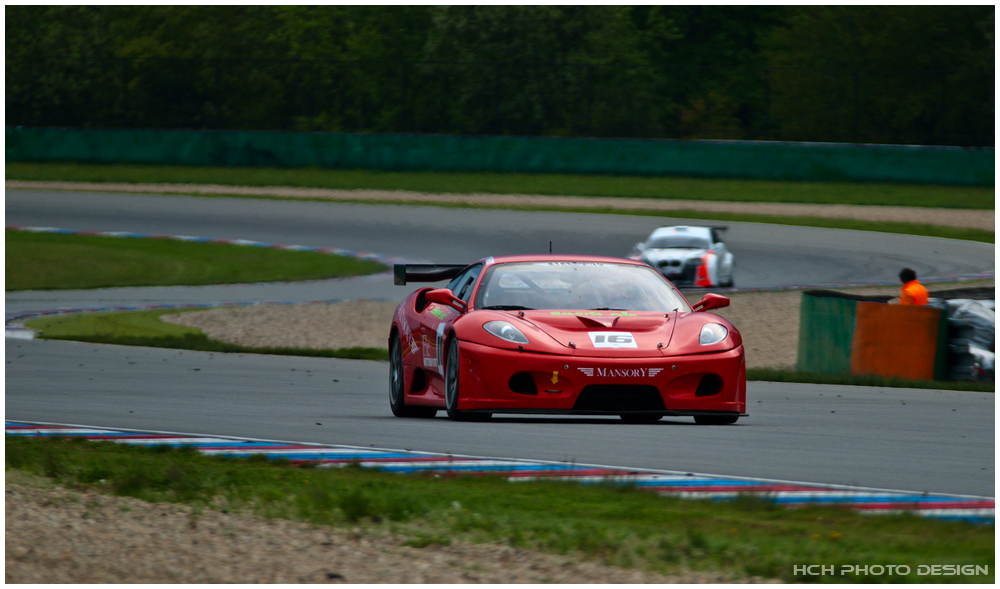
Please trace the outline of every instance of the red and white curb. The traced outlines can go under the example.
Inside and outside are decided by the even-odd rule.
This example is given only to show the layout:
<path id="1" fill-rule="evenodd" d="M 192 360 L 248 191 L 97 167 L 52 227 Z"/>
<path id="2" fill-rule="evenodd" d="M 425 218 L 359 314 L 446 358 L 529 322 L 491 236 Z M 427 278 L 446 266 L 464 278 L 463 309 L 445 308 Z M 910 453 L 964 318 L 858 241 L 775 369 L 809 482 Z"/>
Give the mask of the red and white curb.
<path id="1" fill-rule="evenodd" d="M 167 432 L 149 432 L 68 425 L 5 421 L 6 435 L 75 437 L 128 444 L 190 446 L 204 454 L 240 457 L 262 454 L 272 459 L 286 459 L 294 463 L 312 463 L 319 467 L 341 467 L 353 464 L 363 467 L 403 473 L 432 472 L 446 476 L 492 475 L 505 477 L 511 482 L 544 479 L 570 480 L 585 484 L 626 484 L 667 496 L 698 499 L 727 500 L 743 495 L 756 496 L 786 507 L 798 507 L 808 505 L 836 505 L 871 514 L 908 512 L 927 517 L 990 524 L 995 523 L 995 499 L 990 497 L 921 493 L 838 485 L 829 485 L 644 469 L 632 469 L 603 466 L 516 459 L 499 459 L 396 450 L 225 437 L 217 437 Z"/>

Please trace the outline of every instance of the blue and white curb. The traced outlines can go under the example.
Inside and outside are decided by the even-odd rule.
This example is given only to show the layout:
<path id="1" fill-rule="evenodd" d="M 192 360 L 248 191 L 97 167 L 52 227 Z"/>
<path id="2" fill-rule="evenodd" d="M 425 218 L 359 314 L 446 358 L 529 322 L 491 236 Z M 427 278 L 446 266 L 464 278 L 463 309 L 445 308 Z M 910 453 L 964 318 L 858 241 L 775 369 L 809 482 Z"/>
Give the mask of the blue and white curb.
<path id="1" fill-rule="evenodd" d="M 51 233 L 126 238 L 168 239 L 189 242 L 226 244 L 284 250 L 315 252 L 380 262 L 390 268 L 395 264 L 417 263 L 413 260 L 378 253 L 355 251 L 337 248 L 274 244 L 241 239 L 234 240 L 191 236 L 154 234 L 108 231 L 88 231 L 46 227 L 18 226 L 5 226 L 7 230 L 43 233 Z M 111 312 L 168 309 L 186 310 L 190 309 L 245 306 L 271 304 L 343 303 L 343 299 L 314 301 L 280 301 L 186 304 L 159 304 L 140 306 L 120 306 L 65 308 L 19 312 L 5 314 L 5 337 L 21 339 L 33 339 L 35 332 L 21 325 L 24 321 L 43 316 L 92 312 Z"/>
<path id="2" fill-rule="evenodd" d="M 360 259 L 377 261 L 391 268 L 394 263 L 408 263 L 404 259 L 383 254 L 370 252 L 346 250 L 340 248 L 274 244 L 240 239 L 224 239 L 190 236 L 108 231 L 89 231 L 47 227 L 39 227 L 11 225 L 4 228 L 8 230 L 41 233 L 51 233 L 96 236 L 126 238 L 164 239 L 189 242 L 225 244 L 273 249 L 299 251 L 305 251 L 336 255 Z"/>
<path id="3" fill-rule="evenodd" d="M 986 524 L 995 524 L 995 499 L 988 497 L 919 493 L 838 485 L 828 485 L 642 469 L 628 469 L 603 466 L 514 459 L 498 459 L 397 450 L 194 435 L 166 432 L 148 432 L 68 425 L 5 421 L 6 435 L 75 437 L 128 444 L 190 446 L 204 454 L 243 457 L 261 454 L 273 459 L 286 459 L 294 463 L 312 463 L 319 467 L 333 468 L 355 464 L 362 467 L 402 473 L 432 472 L 442 476 L 492 475 L 505 477 L 512 482 L 544 479 L 573 481 L 583 484 L 626 484 L 667 496 L 698 499 L 729 500 L 741 495 L 753 495 L 790 508 L 808 505 L 836 505 L 871 514 L 910 512 L 921 516 Z"/>

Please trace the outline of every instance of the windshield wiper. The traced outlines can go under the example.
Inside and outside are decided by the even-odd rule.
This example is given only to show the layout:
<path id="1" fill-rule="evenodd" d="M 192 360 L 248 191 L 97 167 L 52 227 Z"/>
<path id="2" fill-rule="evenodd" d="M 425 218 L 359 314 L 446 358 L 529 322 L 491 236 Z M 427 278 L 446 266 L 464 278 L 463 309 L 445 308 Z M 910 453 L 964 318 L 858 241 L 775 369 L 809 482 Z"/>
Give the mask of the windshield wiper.
<path id="1" fill-rule="evenodd" d="M 621 308 L 599 307 L 597 308 L 592 308 L 587 310 L 606 311 L 624 311 L 627 309 Z"/>
<path id="2" fill-rule="evenodd" d="M 517 305 L 495 305 L 493 306 L 486 306 L 482 309 L 489 310 L 536 310 L 529 307 Z"/>

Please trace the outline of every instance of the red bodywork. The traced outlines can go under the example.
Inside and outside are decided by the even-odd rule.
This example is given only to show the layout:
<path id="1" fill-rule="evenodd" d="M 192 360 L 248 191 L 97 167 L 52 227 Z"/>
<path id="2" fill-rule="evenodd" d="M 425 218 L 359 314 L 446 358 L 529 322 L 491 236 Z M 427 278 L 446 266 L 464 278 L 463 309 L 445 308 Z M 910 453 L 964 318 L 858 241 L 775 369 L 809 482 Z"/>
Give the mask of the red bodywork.
<path id="1" fill-rule="evenodd" d="M 475 291 L 467 308 L 426 301 L 430 288 L 422 288 L 409 295 L 396 309 L 390 332 L 390 347 L 397 336 L 402 350 L 405 405 L 445 409 L 445 380 L 448 345 L 457 338 L 459 345 L 459 407 L 462 411 L 500 413 L 622 414 L 652 412 L 667 415 L 746 415 L 745 359 L 741 336 L 735 327 L 717 314 L 693 311 L 690 306 L 670 312 L 555 310 L 500 311 L 475 308 Z M 562 261 L 646 265 L 630 260 L 593 256 L 560 257 L 549 255 L 488 258 L 473 287 L 477 290 L 490 265 L 513 262 Z M 513 324 L 529 339 L 527 344 L 510 343 L 487 332 L 482 325 L 497 319 Z M 699 335 L 705 323 L 716 323 L 728 328 L 728 337 L 712 345 L 699 345 Z M 634 347 L 607 347 L 626 335 L 634 339 Z M 709 294 L 709 308 L 728 304 L 727 298 Z"/>

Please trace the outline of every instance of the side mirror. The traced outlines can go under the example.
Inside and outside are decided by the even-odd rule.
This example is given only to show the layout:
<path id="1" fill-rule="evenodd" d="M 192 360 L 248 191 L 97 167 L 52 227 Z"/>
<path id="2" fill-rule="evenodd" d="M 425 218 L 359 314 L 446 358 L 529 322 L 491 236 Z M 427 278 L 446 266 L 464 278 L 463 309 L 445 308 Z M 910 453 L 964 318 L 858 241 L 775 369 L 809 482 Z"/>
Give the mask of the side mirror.
<path id="1" fill-rule="evenodd" d="M 637 252 L 641 252 L 645 250 L 646 248 L 645 243 L 641 242 L 635 245 L 634 250 Z"/>
<path id="2" fill-rule="evenodd" d="M 465 312 L 467 308 L 466 303 L 454 295 L 452 291 L 446 288 L 430 290 L 426 292 L 425 297 L 427 301 L 452 307 L 460 312 Z"/>
<path id="3" fill-rule="evenodd" d="M 695 304 L 692 307 L 695 312 L 701 312 L 719 308 L 723 308 L 729 306 L 730 302 L 729 298 L 724 296 L 712 293 L 709 293 L 704 296 L 702 300 Z"/>

